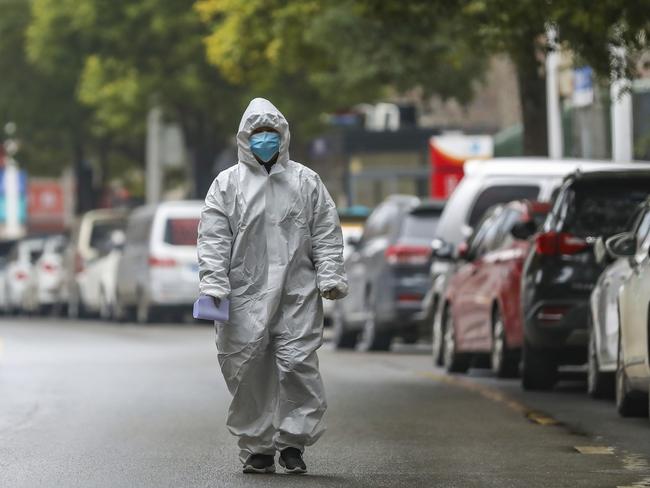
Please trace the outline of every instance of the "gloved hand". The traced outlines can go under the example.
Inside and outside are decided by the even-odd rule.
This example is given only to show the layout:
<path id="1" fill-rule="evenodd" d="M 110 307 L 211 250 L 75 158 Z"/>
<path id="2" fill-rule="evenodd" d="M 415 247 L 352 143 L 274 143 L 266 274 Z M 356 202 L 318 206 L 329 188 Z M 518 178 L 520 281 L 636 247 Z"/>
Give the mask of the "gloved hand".
<path id="1" fill-rule="evenodd" d="M 344 295 L 338 287 L 333 288 L 321 291 L 321 296 L 326 299 L 331 300 L 335 300 L 341 298 L 343 298 Z"/>

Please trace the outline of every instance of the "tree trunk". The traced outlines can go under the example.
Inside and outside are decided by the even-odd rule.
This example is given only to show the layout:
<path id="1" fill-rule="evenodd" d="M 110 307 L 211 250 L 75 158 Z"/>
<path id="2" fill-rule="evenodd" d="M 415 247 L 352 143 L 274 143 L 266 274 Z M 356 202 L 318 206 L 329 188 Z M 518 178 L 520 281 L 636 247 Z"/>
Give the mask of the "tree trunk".
<path id="1" fill-rule="evenodd" d="M 540 56 L 541 48 L 538 40 L 540 36 L 536 33 L 529 33 L 526 41 L 519 44 L 519 48 L 511 51 L 511 56 L 516 67 L 522 115 L 523 135 L 523 150 L 525 156 L 548 156 L 546 97 L 546 80 L 541 60 L 544 56 Z"/>
<path id="2" fill-rule="evenodd" d="M 76 183 L 76 204 L 75 211 L 78 216 L 96 207 L 95 194 L 93 186 L 93 174 L 92 169 L 88 164 L 85 157 L 85 148 L 83 144 L 76 136 L 73 143 L 74 165 L 74 171 Z"/>
<path id="3" fill-rule="evenodd" d="M 199 112 L 179 111 L 181 123 L 188 148 L 192 167 L 192 184 L 191 197 L 200 199 L 204 198 L 215 176 L 214 171 L 214 167 L 220 144 L 217 138 L 217 129 L 207 120 L 205 115 Z"/>

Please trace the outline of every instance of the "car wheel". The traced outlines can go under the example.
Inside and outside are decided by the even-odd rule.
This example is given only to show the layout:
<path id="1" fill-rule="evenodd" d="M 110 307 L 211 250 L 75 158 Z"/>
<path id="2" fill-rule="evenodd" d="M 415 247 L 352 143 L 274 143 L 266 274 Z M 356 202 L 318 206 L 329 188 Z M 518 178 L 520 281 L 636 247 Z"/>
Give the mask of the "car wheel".
<path id="1" fill-rule="evenodd" d="M 523 349 L 522 385 L 525 390 L 551 390 L 557 381 L 557 361 L 554 352 L 550 350 L 535 348 L 525 341 Z"/>
<path id="2" fill-rule="evenodd" d="M 442 325 L 442 321 L 439 315 L 437 302 L 436 302 L 432 324 L 432 344 L 433 366 L 443 366 L 443 353 L 444 331 Z"/>
<path id="3" fill-rule="evenodd" d="M 615 394 L 617 411 L 623 417 L 642 417 L 648 415 L 648 401 L 643 393 L 631 389 L 624 366 L 622 342 L 621 337 L 619 332 L 616 377 L 615 384 Z"/>
<path id="4" fill-rule="evenodd" d="M 357 345 L 357 350 L 364 352 L 371 351 L 389 351 L 392 340 L 392 336 L 391 332 L 378 330 L 377 324 L 374 313 L 370 312 L 368 319 L 366 321 L 360 334 L 359 341 Z"/>
<path id="5" fill-rule="evenodd" d="M 492 338 L 492 348 L 490 357 L 491 361 L 491 368 L 497 377 L 504 378 L 508 378 L 517 377 L 519 362 L 518 354 L 514 351 L 508 348 L 506 337 L 505 325 L 501 314 L 497 308 L 493 315 Z"/>
<path id="6" fill-rule="evenodd" d="M 595 341 L 595 334 L 591 328 L 588 347 L 588 363 L 587 386 L 587 390 L 590 396 L 594 398 L 610 398 L 614 396 L 615 388 L 615 374 L 601 372 L 600 369 Z"/>
<path id="7" fill-rule="evenodd" d="M 455 338 L 456 334 L 455 328 L 453 322 L 453 318 L 449 306 L 446 306 L 443 315 L 443 328 L 444 332 L 443 345 L 443 363 L 446 370 L 451 373 L 464 373 L 468 371 L 471 363 L 471 355 L 458 352 Z"/>
<path id="8" fill-rule="evenodd" d="M 99 315 L 102 320 L 111 320 L 113 317 L 113 310 L 111 305 L 108 301 L 108 299 L 104 290 L 105 289 L 100 289 L 100 298 Z"/>
<path id="9" fill-rule="evenodd" d="M 404 343 L 407 344 L 416 344 L 419 338 L 419 330 L 417 326 L 413 326 L 408 328 L 403 331 L 401 336 Z"/>
<path id="10" fill-rule="evenodd" d="M 346 323 L 343 316 L 343 311 L 337 307 L 334 311 L 332 317 L 333 338 L 333 342 L 336 349 L 354 349 L 357 343 L 358 331 L 351 331 L 347 330 Z"/>
<path id="11" fill-rule="evenodd" d="M 115 302 L 113 309 L 113 320 L 120 322 L 125 322 L 129 321 L 130 317 L 129 309 L 120 295 L 116 293 Z"/>
<path id="12" fill-rule="evenodd" d="M 81 319 L 85 317 L 85 312 L 78 289 L 75 293 L 71 293 L 68 301 L 67 314 L 70 319 Z"/>
<path id="13" fill-rule="evenodd" d="M 151 306 L 149 300 L 144 292 L 140 292 L 138 300 L 136 307 L 136 321 L 140 324 L 146 324 L 152 322 L 153 311 Z"/>

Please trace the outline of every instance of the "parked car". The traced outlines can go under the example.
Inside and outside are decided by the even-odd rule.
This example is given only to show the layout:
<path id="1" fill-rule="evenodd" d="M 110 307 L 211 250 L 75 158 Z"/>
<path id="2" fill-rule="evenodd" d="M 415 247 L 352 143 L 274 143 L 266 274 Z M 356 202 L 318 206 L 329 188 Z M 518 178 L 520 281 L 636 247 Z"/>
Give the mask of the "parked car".
<path id="1" fill-rule="evenodd" d="M 499 205 L 488 211 L 468 241 L 460 245 L 460 258 L 465 262 L 452 277 L 447 288 L 443 310 L 442 328 L 444 365 L 449 372 L 465 372 L 475 357 L 489 357 L 492 370 L 500 377 L 512 377 L 518 373 L 523 334 L 520 301 L 520 284 L 524 261 L 531 244 L 530 239 L 537 230 L 550 208 L 549 204 L 517 201 L 504 205 Z"/>
<path id="2" fill-rule="evenodd" d="M 23 296 L 22 309 L 29 313 L 50 313 L 61 300 L 61 290 L 64 278 L 63 257 L 67 243 L 66 235 L 57 234 L 46 237 L 43 244 L 43 252 L 34 264 L 33 270 L 30 274 L 26 290 Z"/>
<path id="3" fill-rule="evenodd" d="M 40 237 L 30 237 L 17 241 L 8 254 L 5 278 L 5 292 L 6 302 L 5 311 L 11 314 L 21 312 L 25 299 L 25 294 L 28 290 L 28 286 L 34 265 L 41 255 L 43 251 L 44 243 L 44 238 Z"/>
<path id="4" fill-rule="evenodd" d="M 68 315 L 73 318 L 85 316 L 87 312 L 86 299 L 81 284 L 84 280 L 84 275 L 90 262 L 97 257 L 99 252 L 98 247 L 116 230 L 124 230 L 128 213 L 127 209 L 102 209 L 87 212 L 79 219 L 73 229 L 69 245 L 66 251 L 64 263 L 65 273 L 64 285 L 62 291 L 62 302 L 67 305 Z"/>
<path id="5" fill-rule="evenodd" d="M 592 248 L 593 243 L 600 237 L 611 236 L 627 230 L 628 222 L 636 209 L 650 194 L 650 164 L 627 164 L 613 165 L 607 170 L 592 170 L 584 168 L 567 178 L 559 192 L 552 210 L 527 259 L 522 280 L 522 304 L 525 336 L 522 365 L 522 384 L 525 389 L 550 389 L 555 384 L 559 365 L 587 363 L 589 297 L 604 267 L 596 261 Z"/>
<path id="6" fill-rule="evenodd" d="M 350 207 L 352 208 L 340 210 L 339 214 L 344 246 L 343 251 L 343 256 L 344 262 L 353 250 L 354 246 L 359 240 L 363 231 L 363 226 L 369 214 L 369 210 L 365 207 Z M 334 300 L 323 300 L 323 306 L 324 326 L 328 328 L 331 324 L 336 305 Z"/>
<path id="7" fill-rule="evenodd" d="M 116 291 L 116 282 L 118 265 L 121 258 L 125 240 L 125 233 L 121 230 L 114 230 L 98 247 L 98 256 L 88 262 L 87 269 L 79 278 L 81 288 L 83 292 L 85 308 L 88 313 L 98 316 L 103 319 L 112 319 L 114 315 Z"/>
<path id="8" fill-rule="evenodd" d="M 434 364 L 441 365 L 443 360 L 442 351 L 443 338 L 442 331 L 442 304 L 450 278 L 456 271 L 459 265 L 455 252 L 459 244 L 470 236 L 473 229 L 490 207 L 516 200 L 526 200 L 548 202 L 561 184 L 564 177 L 580 167 L 607 167 L 607 163 L 589 162 L 573 160 L 551 160 L 543 158 L 500 158 L 486 161 L 470 161 L 464 164 L 465 176 L 453 193 L 447 203 L 441 217 L 432 246 L 433 257 L 430 271 L 432 285 L 425 299 L 423 321 L 432 329 L 433 353 Z"/>
<path id="9" fill-rule="evenodd" d="M 589 335 L 588 344 L 588 365 L 587 388 L 589 394 L 596 398 L 610 397 L 614 395 L 615 378 L 618 356 L 619 318 L 618 299 L 621 286 L 629 277 L 633 271 L 630 256 L 617 258 L 609 249 L 609 245 L 605 243 L 604 239 L 600 238 L 594 245 L 595 258 L 597 263 L 607 266 L 598 279 L 590 297 Z M 630 252 L 636 251 L 636 241 L 640 242 L 650 229 L 650 217 L 645 215 L 646 206 L 644 204 L 634 217 L 629 231 L 614 237 L 634 237 L 634 244 L 629 247 Z"/>
<path id="10" fill-rule="evenodd" d="M 623 282 L 618 294 L 619 332 L 617 336 L 616 373 L 615 389 L 617 410 L 623 416 L 635 416 L 648 415 L 648 393 L 650 389 L 650 371 L 648 341 L 649 337 L 648 330 L 650 322 L 650 203 L 647 203 L 635 233 L 626 233 L 610 238 L 607 242 L 607 248 L 613 255 L 628 262 L 632 270 Z"/>
<path id="11" fill-rule="evenodd" d="M 0 311 L 7 311 L 6 283 L 6 276 L 8 261 L 8 255 L 12 249 L 15 244 L 16 240 L 9 240 L 5 241 L 0 241 Z"/>
<path id="12" fill-rule="evenodd" d="M 135 210 L 129 218 L 126 230 L 126 241 L 118 266 L 116 286 L 115 314 L 118 319 L 123 320 L 134 316 L 139 323 L 146 323 L 159 318 L 163 312 L 182 313 L 190 309 L 199 292 L 198 264 L 197 249 L 198 227 L 203 201 L 175 201 L 141 207 Z"/>
<path id="13" fill-rule="evenodd" d="M 390 197 L 377 207 L 367 220 L 361 239 L 345 262 L 349 284 L 349 294 L 345 299 L 338 301 L 334 317 L 334 343 L 339 348 L 349 348 L 357 346 L 362 350 L 388 350 L 394 336 L 400 336 L 407 342 L 417 341 L 418 323 L 415 317 L 421 312 L 422 300 L 430 285 L 428 273 L 430 254 L 430 245 L 444 204 L 440 202 L 421 202 L 415 197 L 397 195 Z"/>

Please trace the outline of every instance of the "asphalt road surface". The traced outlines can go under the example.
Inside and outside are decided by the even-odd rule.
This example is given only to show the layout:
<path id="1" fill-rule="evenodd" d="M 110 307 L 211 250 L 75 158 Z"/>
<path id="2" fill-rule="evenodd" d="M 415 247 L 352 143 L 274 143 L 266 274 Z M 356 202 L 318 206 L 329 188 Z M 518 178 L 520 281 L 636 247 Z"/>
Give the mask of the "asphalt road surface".
<path id="1" fill-rule="evenodd" d="M 144 327 L 36 319 L 1 319 L 0 324 L 0 488 L 69 487 L 479 487 L 650 487 L 650 422 L 646 419 L 618 419 L 611 402 L 589 400 L 578 383 L 564 383 L 553 393 L 523 394 L 515 381 L 501 382 L 477 371 L 466 377 L 448 376 L 432 367 L 425 349 L 400 347 L 386 354 L 338 353 L 325 346 L 320 357 L 328 395 L 327 434 L 306 453 L 309 475 L 242 475 L 235 442 L 224 426 L 229 397 L 217 367 L 212 327 L 172 325 Z"/>

